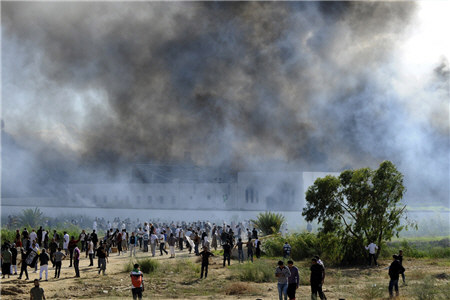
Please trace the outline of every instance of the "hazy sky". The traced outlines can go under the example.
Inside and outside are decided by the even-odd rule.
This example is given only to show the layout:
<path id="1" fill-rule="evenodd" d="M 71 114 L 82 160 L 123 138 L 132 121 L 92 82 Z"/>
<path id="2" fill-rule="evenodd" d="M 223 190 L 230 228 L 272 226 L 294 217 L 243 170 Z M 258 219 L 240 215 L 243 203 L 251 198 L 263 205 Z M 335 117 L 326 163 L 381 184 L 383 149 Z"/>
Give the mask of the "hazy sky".
<path id="1" fill-rule="evenodd" d="M 392 160 L 405 175 L 409 193 L 448 201 L 449 171 L 449 65 L 450 47 L 448 14 L 450 7 L 448 1 L 424 1 L 420 2 L 378 3 L 374 2 L 326 3 L 312 2 L 252 3 L 158 2 L 120 3 L 108 2 L 38 3 L 2 2 L 2 118 L 5 123 L 5 131 L 16 143 L 11 151 L 3 142 L 3 179 L 14 186 L 18 180 L 34 182 L 34 173 L 46 178 L 63 173 L 69 177 L 78 170 L 102 170 L 109 174 L 135 162 L 180 160 L 188 150 L 197 164 L 244 169 L 292 169 L 310 171 L 336 171 L 351 167 L 376 166 L 384 159 Z"/>

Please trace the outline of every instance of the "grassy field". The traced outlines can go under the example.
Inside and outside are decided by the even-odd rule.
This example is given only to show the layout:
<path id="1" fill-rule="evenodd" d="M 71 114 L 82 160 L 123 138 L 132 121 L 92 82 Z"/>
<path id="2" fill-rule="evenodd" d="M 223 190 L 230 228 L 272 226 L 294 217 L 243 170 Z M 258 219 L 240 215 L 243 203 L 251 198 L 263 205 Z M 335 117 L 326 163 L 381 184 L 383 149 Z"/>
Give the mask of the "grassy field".
<path id="1" fill-rule="evenodd" d="M 230 267 L 223 267 L 221 257 L 212 257 L 207 279 L 200 280 L 200 263 L 198 257 L 177 251 L 177 258 L 173 259 L 158 255 L 152 259 L 150 273 L 144 275 L 146 287 L 144 295 L 147 299 L 277 299 L 276 279 L 273 275 L 278 258 L 270 258 L 264 257 L 252 263 L 241 265 L 234 259 Z M 53 280 L 53 268 L 49 269 L 50 281 L 40 283 L 46 292 L 48 299 L 118 299 L 131 298 L 131 286 L 129 274 L 131 260 L 127 255 L 119 256 L 112 254 L 109 260 L 106 277 L 98 275 L 96 267 L 88 267 L 88 259 L 83 257 L 80 263 L 81 278 L 74 278 L 74 270 L 68 267 L 68 261 L 63 261 L 62 278 Z M 383 299 L 388 296 L 387 285 L 389 280 L 386 268 L 390 264 L 390 260 L 381 259 L 379 267 L 370 268 L 366 267 L 339 268 L 327 267 L 324 289 L 328 299 Z M 400 286 L 401 299 L 445 299 L 450 292 L 449 273 L 450 259 L 406 258 L 405 262 L 407 286 Z M 32 286 L 31 280 L 38 278 L 38 273 L 30 273 L 30 281 L 18 280 L 16 276 L 1 280 L 2 299 L 29 299 L 29 291 Z M 300 270 L 301 284 L 297 294 L 297 299 L 310 299 L 309 278 L 309 259 L 296 262 Z M 138 260 L 148 260 L 148 253 L 138 252 Z"/>

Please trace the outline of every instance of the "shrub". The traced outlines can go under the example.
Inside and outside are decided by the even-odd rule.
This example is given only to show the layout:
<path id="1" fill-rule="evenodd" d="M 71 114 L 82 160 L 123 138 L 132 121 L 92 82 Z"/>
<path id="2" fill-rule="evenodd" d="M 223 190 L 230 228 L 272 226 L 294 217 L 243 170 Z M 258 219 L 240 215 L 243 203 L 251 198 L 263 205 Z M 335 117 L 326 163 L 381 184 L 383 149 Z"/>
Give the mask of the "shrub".
<path id="1" fill-rule="evenodd" d="M 264 213 L 260 213 L 257 218 L 256 220 L 251 220 L 255 226 L 257 228 L 262 231 L 264 235 L 268 235 L 276 233 L 280 232 L 279 231 L 281 226 L 285 220 L 284 216 L 281 214 L 274 213 L 270 212 L 266 212 Z"/>
<path id="2" fill-rule="evenodd" d="M 140 265 L 140 269 L 143 273 L 148 274 L 155 272 L 158 268 L 159 266 L 159 262 L 155 260 L 153 260 L 149 258 L 143 258 L 145 259 L 134 260 L 136 259 L 131 259 L 124 265 L 123 270 L 125 272 L 130 272 L 134 269 L 134 264 L 137 263 Z"/>
<path id="3" fill-rule="evenodd" d="M 29 227 L 35 228 L 41 225 L 45 222 L 46 218 L 45 218 L 43 213 L 40 209 L 36 207 L 34 210 L 30 208 L 31 209 L 25 209 L 23 210 L 21 215 L 19 215 L 19 223 L 21 224 L 25 224 Z"/>
<path id="4" fill-rule="evenodd" d="M 378 286 L 375 284 L 368 284 L 361 292 L 361 296 L 363 299 L 367 299 L 369 300 L 373 299 L 380 298 L 382 297 L 385 290 L 383 287 Z"/>
<path id="5" fill-rule="evenodd" d="M 423 281 L 417 284 L 414 289 L 414 294 L 416 299 L 421 300 L 429 300 L 436 299 L 438 295 L 438 289 L 436 289 L 434 279 L 430 277 L 426 277 Z"/>
<path id="6" fill-rule="evenodd" d="M 232 271 L 237 278 L 242 281 L 253 282 L 272 282 L 276 279 L 274 273 L 275 273 L 275 269 L 273 265 L 261 260 L 258 260 L 253 263 L 249 262 L 243 264 L 235 265 L 231 266 Z"/>
<path id="7" fill-rule="evenodd" d="M 225 289 L 225 294 L 228 295 L 236 295 L 251 294 L 255 294 L 257 290 L 249 284 L 244 282 L 232 282 L 234 283 L 230 283 Z"/>
<path id="8" fill-rule="evenodd" d="M 145 259 L 140 259 L 136 262 L 140 265 L 140 269 L 143 273 L 148 274 L 152 273 L 158 269 L 159 265 L 158 261 L 150 259 L 151 258 L 147 258 Z"/>
<path id="9" fill-rule="evenodd" d="M 270 237 L 264 240 L 263 247 L 264 252 L 269 256 L 274 257 L 283 257 L 283 246 L 286 241 L 291 245 L 291 258 L 295 260 L 299 260 L 307 258 L 311 258 L 312 256 L 317 254 L 321 254 L 321 247 L 318 239 L 316 235 L 309 233 L 295 233 L 283 237 L 279 235 Z"/>

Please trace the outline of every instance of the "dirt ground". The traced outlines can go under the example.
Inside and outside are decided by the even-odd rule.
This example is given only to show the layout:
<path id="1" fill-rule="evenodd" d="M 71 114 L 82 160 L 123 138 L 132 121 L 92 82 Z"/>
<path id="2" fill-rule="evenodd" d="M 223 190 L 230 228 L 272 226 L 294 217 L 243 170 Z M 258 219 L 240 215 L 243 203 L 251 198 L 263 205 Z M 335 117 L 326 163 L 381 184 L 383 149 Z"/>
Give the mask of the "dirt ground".
<path id="1" fill-rule="evenodd" d="M 158 260 L 160 264 L 156 272 L 150 275 L 144 274 L 144 280 L 145 284 L 144 299 L 274 299 L 278 299 L 276 282 L 266 283 L 258 283 L 240 282 L 229 268 L 223 268 L 220 257 L 213 257 L 207 279 L 199 280 L 199 264 L 195 255 L 177 251 L 177 257 L 173 259 L 158 254 L 154 259 Z M 98 275 L 97 267 L 88 267 L 89 259 L 83 257 L 80 263 L 81 278 L 75 278 L 74 268 L 68 268 L 69 262 L 64 260 L 60 279 L 54 279 L 54 268 L 49 267 L 49 281 L 42 281 L 41 284 L 48 299 L 131 299 L 131 284 L 129 273 L 125 271 L 125 265 L 130 261 L 129 253 L 119 256 L 114 252 L 110 257 L 107 266 L 107 275 Z M 328 299 L 383 299 L 388 296 L 387 285 L 389 281 L 386 268 L 390 262 L 381 260 L 379 267 L 369 268 L 328 268 L 324 286 L 324 290 Z M 428 277 L 432 279 L 431 287 L 441 291 L 450 292 L 449 282 L 450 276 L 450 260 L 406 259 L 403 266 L 407 269 L 406 273 L 407 286 L 400 285 L 400 299 L 414 299 L 420 290 L 428 287 L 422 285 Z M 20 280 L 14 275 L 1 281 L 1 299 L 29 299 L 29 292 L 33 285 L 33 280 L 39 277 L 39 271 L 33 274 L 29 268 L 30 281 Z M 308 283 L 309 261 L 297 262 L 301 276 L 301 285 L 297 292 L 297 299 L 311 299 Z M 138 258 L 147 258 L 151 254 L 138 251 Z M 176 268 L 180 262 L 189 263 L 189 267 Z M 232 260 L 231 264 L 238 264 L 237 260 Z"/>

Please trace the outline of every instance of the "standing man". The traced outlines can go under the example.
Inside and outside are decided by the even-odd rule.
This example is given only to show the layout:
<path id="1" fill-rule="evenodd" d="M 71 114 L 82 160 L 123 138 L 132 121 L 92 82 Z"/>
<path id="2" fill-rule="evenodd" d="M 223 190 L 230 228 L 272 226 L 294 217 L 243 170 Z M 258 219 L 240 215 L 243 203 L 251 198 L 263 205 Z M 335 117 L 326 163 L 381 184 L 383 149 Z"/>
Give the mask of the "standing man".
<path id="1" fill-rule="evenodd" d="M 236 244 L 235 249 L 237 246 L 238 250 L 238 257 L 239 263 L 244 263 L 243 245 L 242 239 L 243 238 L 239 238 L 237 243 Z"/>
<path id="2" fill-rule="evenodd" d="M 169 248 L 170 252 L 170 258 L 175 258 L 175 249 L 176 239 L 173 233 L 170 233 L 170 235 L 168 239 Z"/>
<path id="3" fill-rule="evenodd" d="M 45 294 L 43 289 L 39 287 L 39 281 L 40 280 L 36 279 L 34 281 L 34 286 L 30 291 L 30 300 L 46 300 Z"/>
<path id="4" fill-rule="evenodd" d="M 142 292 L 144 291 L 144 287 L 143 274 L 140 270 L 139 268 L 139 264 L 134 264 L 134 267 L 130 275 L 132 283 L 132 295 L 134 300 L 138 299 L 142 299 Z"/>
<path id="5" fill-rule="evenodd" d="M 132 233 L 129 240 L 130 249 L 130 257 L 134 256 L 132 255 L 136 256 L 136 248 L 138 239 L 136 237 L 134 232 L 132 232 Z"/>
<path id="6" fill-rule="evenodd" d="M 82 230 L 81 235 L 80 233 L 79 239 L 81 242 L 81 247 L 82 247 L 81 251 L 85 251 L 86 249 L 86 235 L 85 230 Z"/>
<path id="7" fill-rule="evenodd" d="M 143 241 L 144 245 L 143 252 L 148 252 L 148 245 L 149 237 L 149 233 L 147 229 L 144 229 L 143 237 Z"/>
<path id="8" fill-rule="evenodd" d="M 283 247 L 283 257 L 285 258 L 289 258 L 290 256 L 291 251 L 291 247 L 287 241 L 286 241 Z"/>
<path id="9" fill-rule="evenodd" d="M 203 251 L 202 251 L 198 254 L 202 257 L 201 272 L 201 279 L 203 278 L 203 274 L 205 274 L 205 279 L 207 278 L 209 262 L 209 257 L 211 256 L 215 256 L 210 252 L 209 252 L 207 247 L 203 247 Z"/>
<path id="10" fill-rule="evenodd" d="M 88 253 L 90 261 L 90 262 L 89 266 L 93 266 L 94 252 L 94 244 L 91 239 L 90 237 L 88 240 L 87 246 L 88 248 Z"/>
<path id="11" fill-rule="evenodd" d="M 80 277 L 79 268 L 79 264 L 81 253 L 80 249 L 76 246 L 73 252 L 73 263 L 75 271 L 75 277 Z"/>
<path id="12" fill-rule="evenodd" d="M 395 287 L 396 297 L 400 296 L 399 295 L 399 290 L 398 286 L 399 274 L 403 273 L 405 270 L 398 259 L 398 255 L 393 255 L 393 259 L 394 259 L 389 268 L 389 272 L 388 273 L 390 277 L 389 287 L 388 287 L 390 298 L 393 298 L 393 290 Z"/>
<path id="13" fill-rule="evenodd" d="M 66 257 L 69 253 L 68 247 L 69 245 L 69 239 L 70 239 L 68 234 L 65 230 L 64 232 L 63 241 L 63 248 L 65 252 Z"/>
<path id="14" fill-rule="evenodd" d="M 92 241 L 94 245 L 94 258 L 95 256 L 95 249 L 97 248 L 98 238 L 96 231 L 97 230 L 93 230 L 93 231 L 90 236 Z"/>
<path id="15" fill-rule="evenodd" d="M 403 268 L 403 263 L 402 265 L 403 259 L 403 251 L 401 250 L 399 250 L 398 259 L 400 263 L 402 266 Z M 404 271 L 401 273 L 403 284 L 404 285 L 406 286 L 407 285 L 405 281 L 405 276 Z"/>
<path id="16" fill-rule="evenodd" d="M 376 251 L 378 248 L 378 246 L 372 242 L 367 246 L 364 248 L 367 250 L 369 250 L 369 266 L 371 266 L 372 261 L 372 257 L 375 265 L 376 266 L 378 266 L 376 259 Z"/>
<path id="17" fill-rule="evenodd" d="M 60 251 L 63 250 L 59 247 L 57 252 L 54 253 L 53 258 L 55 265 L 55 274 L 54 278 L 59 278 L 62 264 L 62 260 L 67 256 L 65 254 Z"/>
<path id="18" fill-rule="evenodd" d="M 50 259 L 49 255 L 46 253 L 46 249 L 42 249 L 42 251 L 39 256 L 40 264 L 39 280 L 42 280 L 42 273 L 45 272 L 45 281 L 48 281 L 48 262 Z"/>
<path id="19" fill-rule="evenodd" d="M 105 275 L 106 267 L 106 259 L 107 255 L 103 243 L 100 243 L 100 247 L 97 250 L 98 263 L 100 268 L 99 269 L 98 273 L 99 275 L 102 271 L 104 276 Z"/>
<path id="20" fill-rule="evenodd" d="M 222 246 L 224 251 L 223 258 L 223 267 L 225 267 L 225 264 L 227 260 L 228 262 L 228 266 L 230 266 L 231 252 L 231 245 L 227 242 Z"/>
<path id="21" fill-rule="evenodd" d="M 247 262 L 250 258 L 251 262 L 253 262 L 253 242 L 252 244 L 251 239 L 249 239 L 247 243 Z"/>
<path id="22" fill-rule="evenodd" d="M 70 263 L 69 267 L 72 267 L 72 263 L 73 259 L 74 250 L 77 246 L 77 244 L 79 241 L 80 240 L 75 240 L 75 238 L 76 237 L 72 236 L 68 246 L 68 248 L 70 255 Z"/>
<path id="23" fill-rule="evenodd" d="M 277 284 L 279 296 L 279 300 L 283 300 L 283 296 L 284 296 L 284 300 L 288 300 L 287 299 L 288 279 L 291 275 L 290 269 L 285 266 L 283 261 L 279 261 L 278 263 L 278 267 L 276 268 L 275 275 L 278 279 L 278 284 Z"/>
<path id="24" fill-rule="evenodd" d="M 10 277 L 10 271 L 12 255 L 11 251 L 9 249 L 9 244 L 5 243 L 4 246 L 2 246 L 1 256 L 2 260 L 2 278 L 5 278 L 5 275 L 7 275 L 9 279 Z"/>
<path id="25" fill-rule="evenodd" d="M 296 291 L 299 287 L 299 272 L 297 267 L 293 265 L 293 261 L 289 260 L 288 263 L 288 267 L 291 274 L 288 279 L 288 284 L 287 295 L 290 300 L 295 300 L 296 296 Z"/>
<path id="26" fill-rule="evenodd" d="M 320 299 L 324 300 L 326 297 L 322 290 L 322 287 L 324 282 L 325 274 L 323 266 L 317 263 L 317 259 L 313 257 L 312 261 L 312 265 L 310 269 L 311 271 L 310 281 L 311 287 L 311 293 L 312 293 L 311 297 L 313 300 L 317 299 L 317 292 L 319 295 Z"/>

